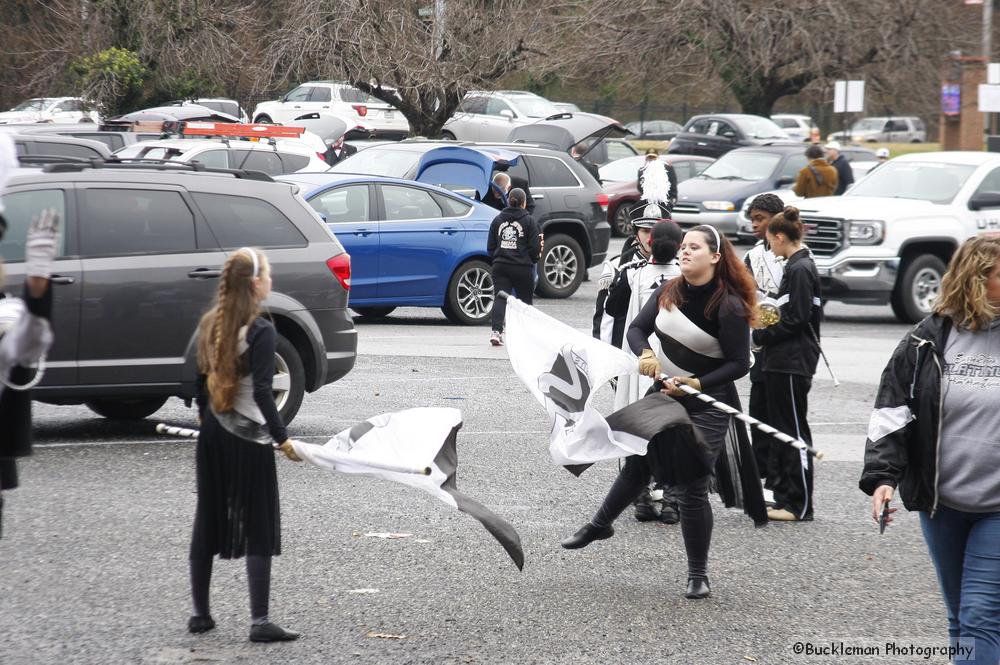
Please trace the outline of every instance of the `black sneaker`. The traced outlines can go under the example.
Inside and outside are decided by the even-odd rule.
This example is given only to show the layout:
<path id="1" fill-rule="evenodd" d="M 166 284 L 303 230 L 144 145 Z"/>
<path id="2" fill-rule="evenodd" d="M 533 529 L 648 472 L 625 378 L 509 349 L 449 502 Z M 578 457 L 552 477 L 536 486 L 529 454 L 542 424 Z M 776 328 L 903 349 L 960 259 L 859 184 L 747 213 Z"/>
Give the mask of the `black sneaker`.
<path id="1" fill-rule="evenodd" d="M 680 519 L 678 507 L 676 504 L 668 503 L 664 502 L 661 507 L 659 515 L 659 522 L 666 524 L 677 524 Z"/>
<path id="2" fill-rule="evenodd" d="M 250 641 L 257 642 L 268 642 L 291 641 L 296 640 L 300 637 L 300 633 L 286 630 L 271 622 L 258 625 L 252 625 L 249 637 Z"/>
<path id="3" fill-rule="evenodd" d="M 215 628 L 216 624 L 211 616 L 191 616 L 188 621 L 188 629 L 190 633 L 197 634 L 206 632 Z"/>
<path id="4" fill-rule="evenodd" d="M 614 535 L 614 530 L 612 526 L 602 527 L 595 526 L 588 522 L 585 526 L 580 529 L 572 536 L 562 541 L 561 546 L 566 549 L 577 549 L 585 547 L 595 540 L 601 540 L 609 538 Z"/>
<path id="5" fill-rule="evenodd" d="M 636 520 L 642 522 L 648 522 L 660 519 L 660 515 L 653 503 L 641 502 L 635 505 L 634 515 Z"/>

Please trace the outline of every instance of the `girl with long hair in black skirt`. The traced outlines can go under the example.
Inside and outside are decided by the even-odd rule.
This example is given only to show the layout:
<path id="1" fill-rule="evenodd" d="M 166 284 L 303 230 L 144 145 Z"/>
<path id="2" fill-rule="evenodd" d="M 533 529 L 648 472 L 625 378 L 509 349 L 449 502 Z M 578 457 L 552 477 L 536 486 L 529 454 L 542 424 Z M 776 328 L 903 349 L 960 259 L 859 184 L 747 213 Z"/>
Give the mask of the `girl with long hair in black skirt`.
<path id="1" fill-rule="evenodd" d="M 190 553 L 190 575 L 194 611 L 187 625 L 192 634 L 212 630 L 216 625 L 209 612 L 209 589 L 214 555 L 224 559 L 246 557 L 246 562 L 252 621 L 249 640 L 259 642 L 296 640 L 300 634 L 283 629 L 269 620 L 268 613 L 272 557 L 281 551 L 279 501 L 273 444 L 278 441 L 283 454 L 298 462 L 273 398 L 272 384 L 275 368 L 276 332 L 273 323 L 261 316 L 260 304 L 271 290 L 270 267 L 264 254 L 257 249 L 243 248 L 230 255 L 222 270 L 216 302 L 200 322 L 198 345 L 199 378 L 197 399 L 201 424 L 196 450 L 197 504 Z"/>
<path id="2" fill-rule="evenodd" d="M 672 428 L 651 439 L 646 456 L 629 456 L 595 517 L 561 545 L 573 550 L 614 535 L 613 522 L 640 493 L 652 477 L 675 487 L 678 496 L 681 528 L 688 561 L 688 581 L 685 597 L 694 599 L 710 596 L 707 563 L 714 518 L 708 498 L 711 477 L 730 425 L 730 416 L 684 393 L 677 384 L 686 384 L 739 409 L 734 381 L 746 374 L 750 366 L 750 324 L 756 299 L 754 280 L 736 256 L 731 243 L 712 227 L 703 225 L 686 232 L 679 252 L 681 275 L 664 284 L 649 300 L 628 328 L 627 339 L 632 350 L 639 358 L 639 373 L 658 380 L 654 387 L 675 398 L 684 408 L 703 441 L 694 441 L 683 433 L 683 428 Z M 662 347 L 659 353 L 649 349 L 648 337 L 655 333 Z M 661 373 L 671 377 L 660 382 Z"/>

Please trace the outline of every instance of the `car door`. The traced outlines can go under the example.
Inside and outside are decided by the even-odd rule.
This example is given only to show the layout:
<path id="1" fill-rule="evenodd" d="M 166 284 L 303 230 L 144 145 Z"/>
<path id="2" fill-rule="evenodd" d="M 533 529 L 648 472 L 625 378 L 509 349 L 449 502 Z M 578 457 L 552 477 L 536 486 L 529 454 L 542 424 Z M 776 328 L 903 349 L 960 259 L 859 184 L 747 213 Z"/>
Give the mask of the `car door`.
<path id="1" fill-rule="evenodd" d="M 428 190 L 407 185 L 382 183 L 376 185 L 381 203 L 379 276 L 378 295 L 381 300 L 420 302 L 441 305 L 448 280 L 465 239 L 465 229 L 462 223 L 453 217 L 447 217 L 439 204 Z"/>
<path id="2" fill-rule="evenodd" d="M 380 251 L 379 224 L 376 213 L 375 195 L 370 185 L 363 183 L 354 183 L 330 188 L 309 196 L 307 202 L 320 215 L 351 257 L 351 277 L 350 302 L 362 304 L 377 297 L 378 293 Z"/>
<path id="3" fill-rule="evenodd" d="M 457 140 L 468 141 L 479 141 L 482 127 L 481 118 L 485 115 L 488 102 L 488 98 L 483 96 L 473 96 L 467 98 L 462 102 L 459 110 L 446 125 L 447 130 L 453 133 Z"/>
<path id="4" fill-rule="evenodd" d="M 216 290 L 225 256 L 181 188 L 157 184 L 156 190 L 140 184 L 123 183 L 112 186 L 89 184 L 78 186 L 77 194 L 80 222 L 80 253 L 83 264 L 79 352 L 79 381 L 84 384 L 140 384 L 180 382 L 187 350 L 202 314 L 209 307 Z"/>
<path id="5" fill-rule="evenodd" d="M 490 96 L 487 102 L 485 113 L 479 116 L 480 131 L 478 140 L 486 142 L 502 142 L 507 140 L 512 129 L 519 125 L 512 120 L 517 116 L 516 111 L 504 100 L 495 96 Z M 507 112 L 509 117 L 500 113 Z"/>
<path id="6" fill-rule="evenodd" d="M 5 209 L 3 213 L 8 225 L 0 246 L 7 291 L 19 297 L 25 273 L 25 244 L 30 223 L 42 210 L 51 209 L 58 213 L 60 222 L 59 242 L 51 279 L 53 299 L 52 326 L 55 340 L 47 355 L 46 372 L 39 387 L 76 385 L 78 381 L 78 366 L 77 357 L 79 333 L 82 274 L 80 260 L 76 250 L 77 231 L 73 189 L 65 185 L 55 186 L 47 183 L 14 187 L 7 190 L 3 197 Z"/>
<path id="7" fill-rule="evenodd" d="M 304 106 L 308 104 L 313 91 L 313 86 L 302 85 L 287 94 L 280 105 L 275 105 L 273 112 L 272 119 L 278 123 L 286 123 L 294 118 L 309 112 Z"/>
<path id="8" fill-rule="evenodd" d="M 718 130 L 718 121 L 711 118 L 703 118 L 698 121 L 689 128 L 684 134 L 684 150 L 678 151 L 687 154 L 691 154 L 705 156 L 716 156 L 711 151 L 711 142 L 715 132 Z"/>

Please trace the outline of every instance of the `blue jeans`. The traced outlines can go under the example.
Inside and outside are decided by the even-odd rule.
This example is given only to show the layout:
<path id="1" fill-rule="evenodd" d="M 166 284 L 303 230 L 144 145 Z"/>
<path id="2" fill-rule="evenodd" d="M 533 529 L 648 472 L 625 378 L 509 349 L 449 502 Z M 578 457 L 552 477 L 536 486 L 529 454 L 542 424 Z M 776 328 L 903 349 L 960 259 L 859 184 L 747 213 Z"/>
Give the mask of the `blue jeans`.
<path id="1" fill-rule="evenodd" d="M 960 638 L 975 638 L 975 661 L 975 665 L 998 665 L 1000 661 L 1000 512 L 984 513 L 970 513 L 956 510 L 940 505 L 932 520 L 927 512 L 920 512 L 921 527 L 935 567 L 947 609 L 950 642 L 955 645 Z"/>

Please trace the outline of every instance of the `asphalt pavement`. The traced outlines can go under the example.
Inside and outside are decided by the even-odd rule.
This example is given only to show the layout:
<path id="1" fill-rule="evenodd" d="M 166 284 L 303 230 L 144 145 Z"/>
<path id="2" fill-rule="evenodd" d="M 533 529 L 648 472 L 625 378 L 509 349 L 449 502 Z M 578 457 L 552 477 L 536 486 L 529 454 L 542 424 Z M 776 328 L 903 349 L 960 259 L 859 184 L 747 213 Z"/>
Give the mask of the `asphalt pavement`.
<path id="1" fill-rule="evenodd" d="M 175 399 L 146 421 L 131 423 L 104 421 L 83 407 L 36 405 L 36 454 L 22 465 L 22 487 L 4 495 L 4 535 L 0 543 L 0 663 L 686 663 L 717 665 L 789 663 L 945 663 L 948 659 L 915 651 L 948 645 L 944 609 L 915 515 L 905 513 L 881 536 L 867 515 L 869 499 L 857 489 L 868 417 L 881 369 L 907 327 L 894 321 L 888 308 L 852 307 L 830 303 L 823 344 L 842 384 L 835 389 L 821 364 L 809 401 L 815 444 L 828 454 L 816 467 L 816 521 L 754 528 L 750 520 L 713 499 L 715 522 L 710 567 L 713 596 L 703 601 L 684 600 L 685 556 L 678 526 L 639 524 L 628 513 L 619 520 L 615 537 L 573 552 L 557 545 L 590 517 L 618 471 L 614 461 L 597 465 L 577 479 L 548 460 L 546 416 L 513 375 L 504 350 L 488 346 L 488 329 L 453 326 L 436 310 L 400 309 L 383 322 L 358 321 L 360 356 L 348 377 L 307 397 L 290 433 L 316 443 L 366 417 L 415 406 L 453 406 L 465 414 L 459 441 L 458 487 L 507 518 L 520 532 L 527 561 L 522 573 L 475 520 L 411 489 L 368 478 L 334 476 L 280 459 L 283 554 L 275 560 L 271 617 L 304 635 L 295 643 L 264 645 L 248 643 L 249 616 L 243 561 L 216 562 L 211 608 L 219 628 L 199 637 L 185 632 L 189 608 L 186 558 L 194 507 L 193 442 L 156 436 L 155 422 L 194 426 L 194 412 Z M 589 331 L 596 283 L 588 282 L 570 300 L 538 302 L 543 310 L 576 327 Z"/>

